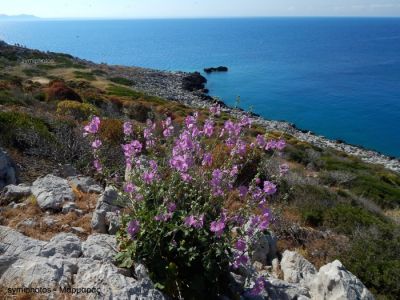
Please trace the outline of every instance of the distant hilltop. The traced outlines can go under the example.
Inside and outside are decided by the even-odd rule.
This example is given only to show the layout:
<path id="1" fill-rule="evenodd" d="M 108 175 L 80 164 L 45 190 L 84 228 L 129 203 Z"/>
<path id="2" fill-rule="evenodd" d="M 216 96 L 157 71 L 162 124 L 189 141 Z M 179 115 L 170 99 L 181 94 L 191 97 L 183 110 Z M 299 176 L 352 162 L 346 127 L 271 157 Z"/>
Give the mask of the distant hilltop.
<path id="1" fill-rule="evenodd" d="M 12 15 L 0 14 L 0 21 L 3 20 L 35 20 L 40 19 L 39 17 L 32 15 L 23 14 L 17 15 Z"/>

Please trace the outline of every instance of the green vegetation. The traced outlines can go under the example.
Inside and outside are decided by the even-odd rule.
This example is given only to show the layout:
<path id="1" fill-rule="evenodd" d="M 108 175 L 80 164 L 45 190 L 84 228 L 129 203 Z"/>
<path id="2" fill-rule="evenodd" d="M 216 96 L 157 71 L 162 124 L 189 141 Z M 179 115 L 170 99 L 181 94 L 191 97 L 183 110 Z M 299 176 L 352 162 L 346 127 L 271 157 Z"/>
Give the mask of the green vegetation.
<path id="1" fill-rule="evenodd" d="M 53 137 L 47 125 L 43 120 L 36 118 L 24 113 L 14 112 L 0 112 L 0 140 L 3 145 L 13 146 L 21 150 L 26 150 L 40 147 L 51 141 Z"/>
<path id="2" fill-rule="evenodd" d="M 134 81 L 128 79 L 123 77 L 110 77 L 112 78 L 107 78 L 111 81 L 115 83 L 128 86 L 132 86 L 134 83 Z"/>
<path id="3" fill-rule="evenodd" d="M 64 100 L 66 101 L 62 101 L 57 104 L 57 114 L 65 116 L 69 116 L 76 119 L 81 121 L 86 120 L 91 116 L 94 115 L 98 115 L 99 111 L 96 107 L 92 105 L 87 103 L 83 103 L 76 101 Z"/>
<path id="4" fill-rule="evenodd" d="M 95 81 L 96 79 L 95 75 L 91 72 L 74 71 L 74 74 L 76 78 L 80 79 L 84 79 L 90 81 Z"/>
<path id="5" fill-rule="evenodd" d="M 135 99 L 139 99 L 144 97 L 144 95 L 143 93 L 132 90 L 132 89 L 114 85 L 110 85 L 107 89 L 108 93 L 111 95 L 123 97 L 129 97 Z"/>

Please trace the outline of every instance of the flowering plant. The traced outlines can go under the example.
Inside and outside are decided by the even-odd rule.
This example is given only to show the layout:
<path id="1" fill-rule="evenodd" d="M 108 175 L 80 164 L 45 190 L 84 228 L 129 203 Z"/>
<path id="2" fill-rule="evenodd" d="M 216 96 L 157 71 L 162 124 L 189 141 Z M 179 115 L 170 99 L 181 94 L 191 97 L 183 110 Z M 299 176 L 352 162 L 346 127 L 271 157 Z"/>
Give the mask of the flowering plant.
<path id="1" fill-rule="evenodd" d="M 266 230 L 271 220 L 271 215 L 267 205 L 269 200 L 276 196 L 280 178 L 287 172 L 287 165 L 281 166 L 279 174 L 270 174 L 266 171 L 268 163 L 274 159 L 274 152 L 283 150 L 286 143 L 282 140 L 267 140 L 260 134 L 255 140 L 251 140 L 245 131 L 252 125 L 250 119 L 245 117 L 236 122 L 228 119 L 220 129 L 215 125 L 221 109 L 214 105 L 210 110 L 210 115 L 203 123 L 199 122 L 199 115 L 195 113 L 186 117 L 181 128 L 173 124 L 170 117 L 158 124 L 148 119 L 140 139 L 133 139 L 133 125 L 127 121 L 121 129 L 125 135 L 125 143 L 122 147 L 126 165 L 125 179 L 121 187 L 121 198 L 130 205 L 121 217 L 121 228 L 117 235 L 120 249 L 117 259 L 123 267 L 131 267 L 135 261 L 145 264 L 158 287 L 174 298 L 201 298 L 205 292 L 211 295 L 217 295 L 227 291 L 229 282 L 229 273 L 231 269 L 237 269 L 250 263 L 249 253 L 252 239 L 258 232 Z M 86 134 L 90 136 L 94 155 L 94 167 L 100 172 L 104 172 L 99 151 L 102 145 L 97 135 L 101 120 L 95 116 L 84 129 Z M 250 292 L 257 293 L 264 280 L 260 277 Z M 248 165 L 253 166 L 256 161 L 259 165 L 249 172 Z M 229 209 L 229 203 L 236 203 L 237 209 Z"/>

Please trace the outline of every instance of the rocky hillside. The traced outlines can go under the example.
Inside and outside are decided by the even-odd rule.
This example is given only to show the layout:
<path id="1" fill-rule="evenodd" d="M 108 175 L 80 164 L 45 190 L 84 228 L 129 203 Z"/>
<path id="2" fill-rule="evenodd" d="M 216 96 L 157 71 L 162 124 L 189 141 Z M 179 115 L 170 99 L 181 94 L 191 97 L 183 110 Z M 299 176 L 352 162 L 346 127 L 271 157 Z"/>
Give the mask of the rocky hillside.
<path id="1" fill-rule="evenodd" d="M 144 266 L 138 265 L 133 269 L 121 269 L 114 264 L 113 257 L 117 250 L 114 235 L 120 225 L 118 213 L 123 207 L 113 201 L 114 193 L 106 184 L 105 179 L 92 170 L 89 147 L 82 136 L 82 128 L 93 114 L 98 115 L 103 119 L 100 135 L 109 144 L 107 160 L 113 163 L 115 175 L 124 176 L 120 145 L 124 142 L 121 130 L 123 121 L 130 120 L 137 126 L 142 126 L 148 118 L 158 121 L 169 115 L 176 125 L 196 109 L 204 121 L 213 99 L 206 95 L 204 78 L 198 74 L 179 72 L 171 73 L 139 68 L 96 64 L 64 54 L 47 53 L 0 43 L 0 177 L 0 283 L 7 299 L 13 291 L 6 288 L 39 287 L 55 288 L 52 298 L 69 297 L 72 293 L 60 294 L 59 288 L 76 289 L 92 287 L 99 288 L 103 298 L 126 299 L 133 294 L 138 299 L 164 298 L 148 277 Z M 254 121 L 248 139 L 264 134 L 271 138 L 284 137 L 288 145 L 280 158 L 290 166 L 290 172 L 280 188 L 287 196 L 283 200 L 271 203 L 274 219 L 271 229 L 274 239 L 269 235 L 259 241 L 252 258 L 254 274 L 263 273 L 269 280 L 262 297 L 276 299 L 373 299 L 372 295 L 382 299 L 398 299 L 400 295 L 400 209 L 400 188 L 399 161 L 374 152 L 332 141 L 301 131 L 286 123 L 264 120 L 254 115 L 248 114 Z M 224 107 L 216 125 L 220 126 L 230 117 L 241 117 L 245 112 Z M 232 289 L 242 290 L 246 285 L 240 274 L 232 274 Z M 98 300 L 97 288 L 94 294 L 86 291 L 85 297 Z M 45 295 L 36 295 L 38 299 L 49 298 Z"/>

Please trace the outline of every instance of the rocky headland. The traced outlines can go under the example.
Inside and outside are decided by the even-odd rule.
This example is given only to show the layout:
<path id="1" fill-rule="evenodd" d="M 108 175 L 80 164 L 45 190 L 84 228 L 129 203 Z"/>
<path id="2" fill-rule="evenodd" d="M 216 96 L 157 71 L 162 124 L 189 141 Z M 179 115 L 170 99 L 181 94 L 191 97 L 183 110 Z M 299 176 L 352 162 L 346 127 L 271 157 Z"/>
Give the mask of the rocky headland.
<path id="1" fill-rule="evenodd" d="M 194 108 L 207 108 L 217 102 L 223 106 L 222 110 L 227 113 L 239 118 L 245 115 L 250 117 L 254 123 L 259 125 L 270 131 L 270 130 L 283 132 L 292 135 L 298 139 L 323 148 L 331 148 L 359 158 L 368 163 L 383 165 L 385 167 L 396 172 L 400 172 L 400 160 L 375 151 L 348 144 L 344 142 L 329 139 L 307 130 L 299 129 L 293 124 L 288 122 L 273 120 L 269 120 L 258 115 L 246 112 L 240 109 L 229 107 L 220 98 L 210 96 L 205 92 L 207 80 L 200 73 L 172 72 L 136 67 L 110 66 L 105 65 L 101 68 L 116 76 L 120 76 L 128 79 L 132 79 L 132 87 L 138 90 L 167 99 L 179 102 Z"/>

